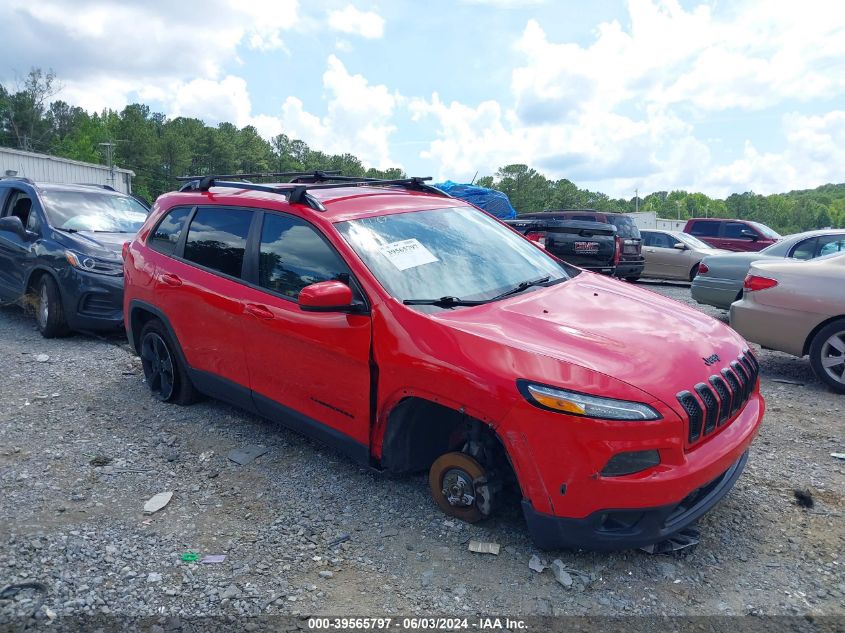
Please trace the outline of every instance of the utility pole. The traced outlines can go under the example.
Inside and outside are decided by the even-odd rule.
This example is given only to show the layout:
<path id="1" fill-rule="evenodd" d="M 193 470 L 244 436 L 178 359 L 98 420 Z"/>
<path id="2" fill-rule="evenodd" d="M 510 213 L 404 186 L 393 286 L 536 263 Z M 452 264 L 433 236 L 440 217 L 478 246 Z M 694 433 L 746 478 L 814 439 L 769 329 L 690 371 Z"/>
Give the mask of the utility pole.
<path id="1" fill-rule="evenodd" d="M 639 189 L 635 188 L 635 212 L 638 213 L 638 203 L 639 201 L 638 190 Z"/>
<path id="2" fill-rule="evenodd" d="M 113 160 L 113 151 L 115 146 L 116 148 L 116 143 L 111 141 L 107 142 L 102 142 L 97 145 L 101 146 L 106 148 L 106 153 L 107 162 L 109 169 L 109 176 L 110 186 L 114 189 L 115 180 L 115 176 Z"/>

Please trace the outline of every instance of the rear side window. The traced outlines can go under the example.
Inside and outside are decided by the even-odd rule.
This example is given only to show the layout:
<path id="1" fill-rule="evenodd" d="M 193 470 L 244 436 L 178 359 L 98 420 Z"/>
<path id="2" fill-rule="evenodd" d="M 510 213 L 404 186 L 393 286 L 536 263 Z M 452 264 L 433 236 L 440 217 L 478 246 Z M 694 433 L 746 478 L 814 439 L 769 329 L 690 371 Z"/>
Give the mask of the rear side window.
<path id="1" fill-rule="evenodd" d="M 199 265 L 212 269 L 233 277 L 241 277 L 247 238 L 253 215 L 252 211 L 241 209 L 213 208 L 199 208 L 190 225 L 187 236 L 184 252 L 184 258 Z"/>
<path id="2" fill-rule="evenodd" d="M 350 280 L 349 270 L 345 263 L 313 227 L 304 221 L 294 217 L 267 213 L 264 217 L 261 238 L 259 260 L 259 285 L 291 299 L 297 299 L 302 288 L 313 283 L 330 280 L 338 280 L 348 284 Z"/>
<path id="3" fill-rule="evenodd" d="M 596 221 L 596 217 L 593 215 L 573 215 L 570 219 L 581 221 Z"/>
<path id="4" fill-rule="evenodd" d="M 691 235 L 709 237 L 717 237 L 719 233 L 719 222 L 713 221 L 694 221 L 690 231 Z"/>
<path id="5" fill-rule="evenodd" d="M 646 233 L 643 238 L 646 246 L 665 248 L 672 248 L 677 240 L 673 240 L 670 236 L 664 233 Z"/>
<path id="6" fill-rule="evenodd" d="M 793 259 L 808 260 L 814 258 L 816 251 L 818 240 L 819 239 L 814 237 L 800 242 L 793 250 L 791 256 Z"/>
<path id="7" fill-rule="evenodd" d="M 637 239 L 641 238 L 640 232 L 633 220 L 629 217 L 621 215 L 608 215 L 608 219 L 610 223 L 617 227 L 617 235 L 623 238 L 628 238 Z"/>
<path id="8" fill-rule="evenodd" d="M 165 215 L 153 231 L 148 239 L 147 243 L 150 248 L 164 254 L 171 255 L 174 251 L 177 244 L 181 236 L 185 221 L 189 214 L 191 209 L 188 207 L 179 207 L 171 210 Z"/>

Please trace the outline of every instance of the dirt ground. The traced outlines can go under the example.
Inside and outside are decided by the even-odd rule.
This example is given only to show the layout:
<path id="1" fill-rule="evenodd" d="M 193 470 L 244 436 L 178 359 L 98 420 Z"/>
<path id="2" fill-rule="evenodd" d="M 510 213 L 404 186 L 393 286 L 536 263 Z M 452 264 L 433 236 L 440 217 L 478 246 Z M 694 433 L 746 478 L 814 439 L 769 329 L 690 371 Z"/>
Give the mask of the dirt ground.
<path id="1" fill-rule="evenodd" d="M 845 463 L 830 454 L 845 451 L 845 397 L 832 394 L 814 378 L 807 361 L 770 351 L 761 351 L 762 387 L 769 409 L 744 475 L 726 499 L 699 522 L 700 543 L 682 556 L 659 556 L 637 551 L 615 553 L 541 552 L 532 545 L 516 507 L 473 527 L 445 518 L 430 499 L 425 477 L 391 478 L 370 473 L 331 451 L 271 423 L 210 399 L 190 407 L 163 405 L 148 396 L 139 363 L 123 339 L 81 335 L 45 341 L 19 308 L 0 308 L 0 626 L 34 614 L 40 622 L 67 615 L 316 614 L 348 615 L 459 614 L 845 615 Z M 538 574 L 527 567 L 534 553 L 548 562 L 559 558 L 572 573 L 572 586 L 559 584 L 550 570 Z M 269 451 L 245 467 L 226 459 L 231 449 L 263 444 Z M 688 285 L 641 282 L 641 286 L 690 304 Z M 168 507 L 150 517 L 143 514 L 144 501 L 161 491 L 174 491 Z M 467 544 L 472 537 L 502 545 L 499 556 L 470 553 Z M 226 555 L 224 562 L 207 564 L 182 560 L 186 553 Z M 798 488 L 812 495 L 813 508 L 799 507 L 793 492 Z M 24 582 L 42 583 L 40 587 L 2 594 L 3 587 Z M 724 311 L 706 310 L 724 320 Z"/>

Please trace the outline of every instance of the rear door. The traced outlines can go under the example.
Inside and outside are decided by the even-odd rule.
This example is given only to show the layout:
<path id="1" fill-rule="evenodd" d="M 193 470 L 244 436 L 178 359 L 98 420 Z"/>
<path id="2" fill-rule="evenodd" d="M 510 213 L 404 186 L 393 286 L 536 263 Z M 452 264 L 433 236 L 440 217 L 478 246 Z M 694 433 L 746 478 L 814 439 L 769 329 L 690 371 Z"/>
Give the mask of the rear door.
<path id="1" fill-rule="evenodd" d="M 688 232 L 702 241 L 716 248 L 723 248 L 720 236 L 720 230 L 722 222 L 719 220 L 706 220 L 694 220 Z"/>
<path id="2" fill-rule="evenodd" d="M 171 324 L 192 371 L 192 379 L 205 391 L 217 394 L 222 398 L 250 408 L 249 379 L 243 347 L 245 332 L 240 298 L 245 288 L 243 277 L 246 244 L 254 214 L 250 209 L 200 206 L 192 210 L 187 220 L 187 231 L 182 231 L 172 258 L 161 258 L 155 273 L 155 296 L 158 307 L 164 312 Z M 174 216 L 172 220 L 176 225 L 183 220 Z"/>
<path id="3" fill-rule="evenodd" d="M 250 286 L 241 292 L 241 321 L 254 400 L 259 412 L 272 418 L 285 418 L 283 422 L 350 452 L 361 451 L 368 455 L 370 419 L 370 379 L 371 320 L 368 314 L 302 312 L 297 302 L 300 291 L 309 284 L 334 279 L 349 284 L 358 300 L 365 300 L 345 261 L 316 226 L 296 216 L 278 212 L 263 211 L 256 231 L 251 261 Z"/>
<path id="4" fill-rule="evenodd" d="M 647 276 L 662 278 L 672 278 L 677 277 L 679 268 L 678 256 L 682 253 L 673 247 L 675 240 L 669 234 L 656 231 L 650 231 L 643 234 L 645 258 L 645 267 L 644 271 Z"/>

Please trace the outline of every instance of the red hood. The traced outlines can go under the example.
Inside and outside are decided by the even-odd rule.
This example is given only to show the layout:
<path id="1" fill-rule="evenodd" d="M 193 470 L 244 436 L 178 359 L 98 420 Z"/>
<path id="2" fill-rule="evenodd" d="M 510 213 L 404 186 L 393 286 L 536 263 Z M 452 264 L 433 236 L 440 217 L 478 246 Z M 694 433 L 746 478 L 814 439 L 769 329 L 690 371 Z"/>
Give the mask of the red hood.
<path id="1" fill-rule="evenodd" d="M 625 382 L 659 399 L 674 409 L 679 409 L 675 396 L 680 390 L 690 390 L 736 358 L 747 345 L 741 337 L 726 325 L 690 307 L 647 290 L 613 279 L 590 273 L 582 273 L 570 281 L 479 307 L 438 313 L 431 318 L 463 333 L 576 365 Z M 703 359 L 717 353 L 721 359 L 708 368 Z"/>

